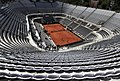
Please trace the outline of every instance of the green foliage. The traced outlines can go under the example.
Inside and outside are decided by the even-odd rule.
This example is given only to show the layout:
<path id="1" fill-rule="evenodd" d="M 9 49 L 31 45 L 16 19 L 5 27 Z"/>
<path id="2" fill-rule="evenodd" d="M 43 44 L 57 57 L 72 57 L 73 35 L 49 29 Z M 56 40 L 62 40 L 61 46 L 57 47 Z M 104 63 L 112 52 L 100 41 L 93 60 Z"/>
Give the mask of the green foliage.
<path id="1" fill-rule="evenodd" d="M 98 8 L 107 9 L 109 9 L 110 1 L 108 0 L 101 0 L 98 5 Z"/>
<path id="2" fill-rule="evenodd" d="M 117 11 L 115 12 L 120 12 L 120 0 L 115 0 L 115 4 L 113 5 L 112 10 Z"/>
<path id="3" fill-rule="evenodd" d="M 108 10 L 109 9 L 119 12 L 120 12 L 120 0 L 100 0 L 100 1 L 97 8 L 106 9 Z M 90 1 L 92 0 L 58 0 L 60 1 L 72 4 L 76 5 L 80 5 L 89 7 L 90 5 Z M 111 2 L 114 2 L 114 5 L 113 3 L 111 7 Z"/>

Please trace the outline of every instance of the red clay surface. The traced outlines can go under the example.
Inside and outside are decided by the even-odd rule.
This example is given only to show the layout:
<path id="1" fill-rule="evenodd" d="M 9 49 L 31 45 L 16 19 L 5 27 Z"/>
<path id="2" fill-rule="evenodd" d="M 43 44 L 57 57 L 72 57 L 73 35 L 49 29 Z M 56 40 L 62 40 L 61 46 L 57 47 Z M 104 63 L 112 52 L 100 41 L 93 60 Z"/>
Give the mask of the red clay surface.
<path id="1" fill-rule="evenodd" d="M 51 24 L 47 25 L 44 25 L 45 30 L 49 33 L 60 31 L 65 30 L 63 26 L 59 24 Z"/>
<path id="2" fill-rule="evenodd" d="M 49 25 L 44 25 L 45 30 L 47 31 L 54 42 L 57 46 L 62 46 L 73 43 L 80 41 L 81 41 L 81 38 L 78 37 L 73 33 L 67 30 L 65 30 L 63 26 L 59 24 L 51 24 Z"/>

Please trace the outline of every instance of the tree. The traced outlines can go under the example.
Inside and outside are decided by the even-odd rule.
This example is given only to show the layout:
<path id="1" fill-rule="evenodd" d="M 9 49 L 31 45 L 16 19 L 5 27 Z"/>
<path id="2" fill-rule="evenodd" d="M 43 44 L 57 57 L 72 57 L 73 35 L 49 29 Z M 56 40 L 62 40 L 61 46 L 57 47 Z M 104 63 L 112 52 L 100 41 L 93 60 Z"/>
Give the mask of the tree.
<path id="1" fill-rule="evenodd" d="M 110 0 L 101 0 L 98 5 L 98 8 L 105 9 L 109 9 L 110 4 Z"/>

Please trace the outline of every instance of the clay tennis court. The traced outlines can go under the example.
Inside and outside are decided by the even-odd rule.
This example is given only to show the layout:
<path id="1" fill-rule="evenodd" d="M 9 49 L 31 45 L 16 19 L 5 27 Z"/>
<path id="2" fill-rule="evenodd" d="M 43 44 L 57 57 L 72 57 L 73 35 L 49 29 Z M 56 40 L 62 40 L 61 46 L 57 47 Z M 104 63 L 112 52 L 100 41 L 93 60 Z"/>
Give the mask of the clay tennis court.
<path id="1" fill-rule="evenodd" d="M 47 25 L 44 25 L 45 30 L 49 33 L 60 31 L 65 30 L 63 26 L 59 24 L 51 24 Z"/>
<path id="2" fill-rule="evenodd" d="M 54 42 L 57 46 L 62 46 L 66 45 L 77 42 L 81 41 L 81 38 L 80 38 L 73 33 L 68 30 L 65 30 L 63 26 L 59 24 L 51 24 L 47 25 L 44 25 L 44 27 L 47 32 L 47 34 L 48 32 L 50 36 Z"/>

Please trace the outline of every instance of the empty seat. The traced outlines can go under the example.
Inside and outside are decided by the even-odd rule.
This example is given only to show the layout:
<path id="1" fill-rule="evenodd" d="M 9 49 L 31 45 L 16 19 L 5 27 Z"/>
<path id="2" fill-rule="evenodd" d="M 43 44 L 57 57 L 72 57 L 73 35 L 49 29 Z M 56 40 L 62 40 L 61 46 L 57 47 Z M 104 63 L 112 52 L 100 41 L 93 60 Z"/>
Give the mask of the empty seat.
<path id="1" fill-rule="evenodd" d="M 35 75 L 33 79 L 38 80 L 45 80 L 46 78 L 46 76 L 41 74 L 42 75 L 39 74 L 37 75 Z"/>
<path id="2" fill-rule="evenodd" d="M 50 80 L 58 80 L 59 79 L 59 75 L 55 74 L 51 74 L 47 76 L 47 79 Z"/>
<path id="3" fill-rule="evenodd" d="M 60 76 L 60 79 L 64 80 L 68 80 L 72 79 L 71 75 L 64 74 Z"/>

